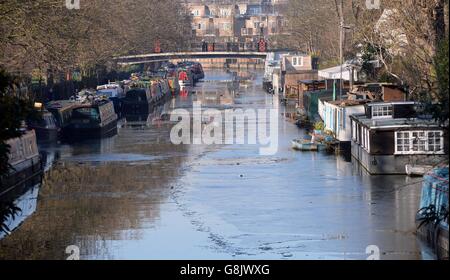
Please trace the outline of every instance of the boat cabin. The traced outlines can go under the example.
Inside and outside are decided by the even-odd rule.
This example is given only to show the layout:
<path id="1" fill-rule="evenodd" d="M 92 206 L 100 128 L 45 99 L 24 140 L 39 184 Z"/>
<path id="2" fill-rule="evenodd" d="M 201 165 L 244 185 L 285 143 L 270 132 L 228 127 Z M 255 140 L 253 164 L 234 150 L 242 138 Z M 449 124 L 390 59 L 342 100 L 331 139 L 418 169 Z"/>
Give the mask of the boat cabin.
<path id="1" fill-rule="evenodd" d="M 351 116 L 352 139 L 351 150 L 352 156 L 358 160 L 371 174 L 406 174 L 405 165 L 429 165 L 433 166 L 447 159 L 448 147 L 448 132 L 446 128 L 430 117 L 421 114 L 421 105 L 414 102 L 380 102 L 367 104 L 365 114 Z"/>

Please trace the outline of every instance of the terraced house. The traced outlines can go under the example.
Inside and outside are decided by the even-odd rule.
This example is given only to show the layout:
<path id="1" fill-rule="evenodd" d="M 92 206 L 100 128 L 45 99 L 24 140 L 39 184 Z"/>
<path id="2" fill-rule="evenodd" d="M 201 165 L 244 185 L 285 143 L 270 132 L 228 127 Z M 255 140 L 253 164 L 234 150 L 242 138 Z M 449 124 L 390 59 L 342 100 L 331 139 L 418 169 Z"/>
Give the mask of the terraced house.
<path id="1" fill-rule="evenodd" d="M 192 16 L 192 28 L 193 34 L 199 42 L 204 41 L 218 43 L 234 42 L 235 43 L 255 43 L 262 37 L 267 38 L 274 35 L 281 34 L 285 25 L 285 21 L 280 12 L 282 7 L 287 1 L 265 0 L 261 1 L 189 1 L 186 5 L 190 11 Z"/>

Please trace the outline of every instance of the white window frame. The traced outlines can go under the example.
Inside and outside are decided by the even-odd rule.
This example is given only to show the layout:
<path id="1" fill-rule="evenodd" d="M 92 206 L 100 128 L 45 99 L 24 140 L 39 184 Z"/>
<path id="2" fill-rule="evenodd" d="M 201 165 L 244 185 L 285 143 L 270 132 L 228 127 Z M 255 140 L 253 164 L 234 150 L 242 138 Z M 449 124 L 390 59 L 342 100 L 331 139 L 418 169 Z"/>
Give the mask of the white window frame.
<path id="1" fill-rule="evenodd" d="M 395 155 L 403 155 L 424 154 L 445 154 L 444 147 L 445 143 L 444 142 L 444 132 L 441 130 L 416 130 L 412 131 L 395 131 Z M 424 136 L 418 141 L 424 141 L 425 150 L 421 151 L 421 150 L 414 151 L 414 147 L 418 145 L 414 144 L 418 137 L 414 137 L 413 134 L 423 134 Z M 400 139 L 408 140 L 409 150 L 405 151 L 399 151 L 399 143 L 398 143 Z M 437 138 L 439 141 L 439 143 L 430 144 L 429 142 L 430 138 L 430 134 L 436 134 L 440 135 Z M 435 146 L 440 145 L 440 151 L 430 151 L 430 146 Z M 407 133 L 409 137 L 405 138 L 400 138 L 399 135 L 400 133 L 404 134 Z M 436 141 L 436 137 L 432 138 Z"/>
<path id="2" fill-rule="evenodd" d="M 304 63 L 303 58 L 302 56 L 295 56 L 297 57 L 293 57 L 292 60 L 292 65 L 295 66 L 303 66 Z"/>
<path id="3" fill-rule="evenodd" d="M 370 130 L 366 128 L 365 129 L 365 142 L 366 140 L 365 147 L 366 151 L 370 153 Z"/>
<path id="4" fill-rule="evenodd" d="M 392 118 L 393 116 L 393 106 L 390 104 L 384 104 L 382 105 L 376 105 L 372 106 L 372 118 L 375 119 Z M 381 115 L 380 113 L 381 110 Z"/>

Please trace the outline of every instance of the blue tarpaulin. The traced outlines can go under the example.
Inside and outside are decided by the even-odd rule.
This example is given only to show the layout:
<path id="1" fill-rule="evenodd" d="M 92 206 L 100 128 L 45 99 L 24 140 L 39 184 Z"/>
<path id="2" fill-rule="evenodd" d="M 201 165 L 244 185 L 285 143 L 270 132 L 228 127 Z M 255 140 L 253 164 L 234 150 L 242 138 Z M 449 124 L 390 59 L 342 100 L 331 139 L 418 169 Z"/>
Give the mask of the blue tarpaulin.
<path id="1" fill-rule="evenodd" d="M 424 175 L 424 179 L 422 191 L 422 196 L 420 208 L 425 208 L 434 205 L 438 215 L 441 216 L 448 212 L 449 198 L 449 167 L 443 168 L 436 168 L 425 176 Z M 448 226 L 448 218 L 444 221 L 440 221 Z"/>

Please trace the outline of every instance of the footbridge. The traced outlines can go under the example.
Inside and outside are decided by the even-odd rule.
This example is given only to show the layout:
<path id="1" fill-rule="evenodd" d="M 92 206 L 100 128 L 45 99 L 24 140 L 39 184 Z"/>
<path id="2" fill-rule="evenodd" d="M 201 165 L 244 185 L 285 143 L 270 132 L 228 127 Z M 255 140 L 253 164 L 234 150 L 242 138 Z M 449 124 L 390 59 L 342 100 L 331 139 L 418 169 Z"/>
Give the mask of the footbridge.
<path id="1" fill-rule="evenodd" d="M 267 52 L 239 52 L 219 51 L 214 52 L 181 52 L 159 53 L 153 53 L 147 54 L 116 57 L 115 60 L 119 65 L 126 65 L 143 64 L 157 62 L 161 62 L 173 60 L 178 60 L 207 59 L 221 58 L 232 59 L 250 58 L 261 59 L 266 59 L 268 54 Z"/>

